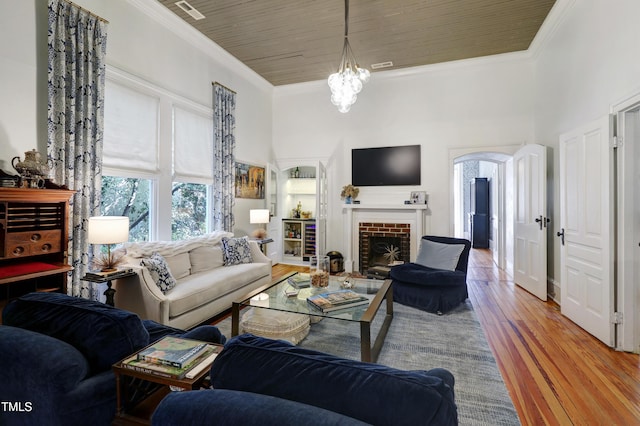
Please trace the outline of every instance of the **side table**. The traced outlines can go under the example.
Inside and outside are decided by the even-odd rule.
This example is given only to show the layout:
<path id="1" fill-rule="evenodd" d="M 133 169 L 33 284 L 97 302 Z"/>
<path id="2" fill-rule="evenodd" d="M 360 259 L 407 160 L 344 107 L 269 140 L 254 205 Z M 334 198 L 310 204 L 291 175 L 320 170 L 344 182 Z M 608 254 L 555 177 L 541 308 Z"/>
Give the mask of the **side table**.
<path id="1" fill-rule="evenodd" d="M 162 399 L 174 388 L 178 388 L 186 390 L 196 390 L 210 385 L 208 377 L 212 361 L 196 366 L 199 371 L 193 378 L 171 378 L 140 371 L 133 370 L 122 365 L 130 356 L 111 366 L 116 378 L 117 404 L 116 415 L 112 425 L 149 425 L 153 412 Z M 209 343 L 214 346 L 218 346 L 222 349 L 224 345 Z"/>
<path id="2" fill-rule="evenodd" d="M 106 296 L 106 304 L 111 306 L 115 306 L 114 297 L 116 290 L 112 288 L 112 281 L 117 279 L 121 279 L 131 277 L 138 274 L 135 272 L 123 272 L 123 273 L 106 277 L 100 277 L 85 275 L 81 280 L 101 284 L 106 283 L 108 288 L 103 294 Z"/>
<path id="3" fill-rule="evenodd" d="M 272 238 L 266 238 L 262 239 L 253 239 L 251 240 L 256 241 L 260 248 L 264 255 L 265 254 L 266 255 L 267 254 L 266 245 L 274 241 Z"/>

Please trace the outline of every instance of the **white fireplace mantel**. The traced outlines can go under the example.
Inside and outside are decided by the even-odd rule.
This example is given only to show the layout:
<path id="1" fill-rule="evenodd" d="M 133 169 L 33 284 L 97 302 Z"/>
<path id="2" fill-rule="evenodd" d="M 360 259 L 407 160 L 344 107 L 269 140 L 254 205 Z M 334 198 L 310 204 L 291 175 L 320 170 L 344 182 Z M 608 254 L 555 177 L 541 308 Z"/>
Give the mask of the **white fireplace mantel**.
<path id="1" fill-rule="evenodd" d="M 345 266 L 347 272 L 351 272 L 359 270 L 359 246 L 358 242 L 359 234 L 359 224 L 365 222 L 402 223 L 409 223 L 411 228 L 410 234 L 411 244 L 410 243 L 411 251 L 410 258 L 413 262 L 416 257 L 420 238 L 428 231 L 428 226 L 426 222 L 427 213 L 429 212 L 428 205 L 424 204 L 404 204 L 396 205 L 374 204 L 345 204 L 343 207 L 343 213 L 346 217 L 344 222 L 347 239 Z"/>

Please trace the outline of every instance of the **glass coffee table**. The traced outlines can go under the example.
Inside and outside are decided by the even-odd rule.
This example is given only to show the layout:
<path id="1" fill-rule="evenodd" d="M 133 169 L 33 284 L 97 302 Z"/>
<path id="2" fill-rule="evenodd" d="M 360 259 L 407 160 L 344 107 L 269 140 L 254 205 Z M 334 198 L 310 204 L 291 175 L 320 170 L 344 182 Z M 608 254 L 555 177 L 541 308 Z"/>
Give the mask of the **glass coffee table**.
<path id="1" fill-rule="evenodd" d="M 307 299 L 310 295 L 343 289 L 344 278 L 331 276 L 328 287 L 317 289 L 312 287 L 299 289 L 298 295 L 288 297 L 287 293 L 296 288 L 289 283 L 288 278 L 298 273 L 294 272 L 276 280 L 249 293 L 244 297 L 232 303 L 232 336 L 239 335 L 240 309 L 250 306 L 273 310 L 359 323 L 360 327 L 361 349 L 361 360 L 365 362 L 376 362 L 393 317 L 393 302 L 392 281 L 361 278 L 348 278 L 352 285 L 350 289 L 370 299 L 369 304 L 342 309 L 325 313 L 308 305 Z M 386 299 L 386 312 L 380 329 L 372 346 L 371 341 L 371 325 L 382 304 Z M 262 298 L 257 296 L 263 294 Z"/>

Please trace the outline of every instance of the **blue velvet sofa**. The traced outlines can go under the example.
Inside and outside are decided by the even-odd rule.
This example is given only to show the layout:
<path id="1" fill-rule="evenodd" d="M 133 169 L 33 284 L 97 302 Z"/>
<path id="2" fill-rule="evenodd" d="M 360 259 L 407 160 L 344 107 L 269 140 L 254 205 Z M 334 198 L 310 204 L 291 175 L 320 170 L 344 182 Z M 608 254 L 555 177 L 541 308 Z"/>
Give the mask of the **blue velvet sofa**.
<path id="1" fill-rule="evenodd" d="M 202 326 L 187 332 L 150 321 L 141 321 L 137 315 L 101 303 L 54 293 L 30 293 L 8 303 L 2 313 L 0 329 L 0 400 L 5 404 L 0 413 L 0 425 L 64 426 L 75 425 L 111 425 L 116 411 L 116 390 L 115 377 L 111 370 L 112 364 L 166 335 L 175 335 L 224 344 L 225 339 L 215 326 Z"/>
<path id="2" fill-rule="evenodd" d="M 438 368 L 426 371 L 404 371 L 381 365 L 360 362 L 301 348 L 282 341 L 268 339 L 246 334 L 230 339 L 211 367 L 211 381 L 214 389 L 171 393 L 162 400 L 152 417 L 152 426 L 216 424 L 231 425 L 359 425 L 363 424 L 386 425 L 457 425 L 457 410 L 454 399 L 454 378 L 450 372 Z"/>
<path id="3" fill-rule="evenodd" d="M 416 263 L 407 263 L 392 267 L 389 275 L 393 281 L 394 301 L 409 306 L 431 313 L 443 314 L 458 306 L 468 298 L 468 290 L 466 281 L 471 242 L 465 239 L 441 236 L 422 236 L 421 245 Z M 438 253 L 438 249 L 434 249 L 438 258 L 430 261 L 428 251 L 423 249 L 424 245 L 429 242 L 441 247 L 448 247 Z M 431 267 L 418 263 L 418 260 L 433 265 L 439 267 Z"/>

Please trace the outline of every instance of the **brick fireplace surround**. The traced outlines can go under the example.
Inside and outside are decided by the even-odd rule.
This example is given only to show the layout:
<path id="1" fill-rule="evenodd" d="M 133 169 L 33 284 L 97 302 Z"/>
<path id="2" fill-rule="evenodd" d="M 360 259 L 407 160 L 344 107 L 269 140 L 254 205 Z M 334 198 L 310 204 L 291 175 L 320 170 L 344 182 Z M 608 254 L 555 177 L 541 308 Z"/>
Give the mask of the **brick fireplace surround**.
<path id="1" fill-rule="evenodd" d="M 351 204 L 343 206 L 345 241 L 346 245 L 345 262 L 345 272 L 361 271 L 360 242 L 360 230 L 361 224 L 384 224 L 383 227 L 370 226 L 377 229 L 379 233 L 379 229 L 398 234 L 404 237 L 409 233 L 408 245 L 409 249 L 406 261 L 414 261 L 417 254 L 420 238 L 430 232 L 430 212 L 426 204 L 418 205 L 406 205 L 402 204 L 392 205 L 361 203 L 363 204 Z"/>
<path id="2" fill-rule="evenodd" d="M 410 256 L 410 239 L 411 225 L 408 223 L 387 223 L 365 222 L 359 222 L 359 258 L 360 272 L 365 273 L 369 267 L 375 266 L 375 262 L 376 254 L 372 248 L 374 240 L 387 239 L 392 240 L 397 239 L 399 243 L 400 256 L 397 260 L 409 262 Z"/>

